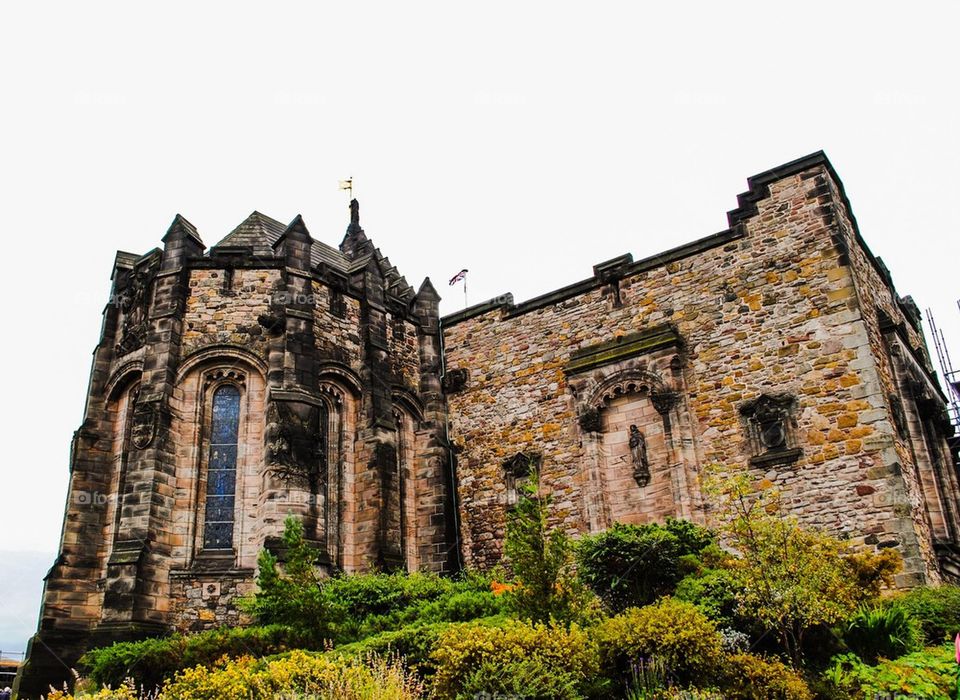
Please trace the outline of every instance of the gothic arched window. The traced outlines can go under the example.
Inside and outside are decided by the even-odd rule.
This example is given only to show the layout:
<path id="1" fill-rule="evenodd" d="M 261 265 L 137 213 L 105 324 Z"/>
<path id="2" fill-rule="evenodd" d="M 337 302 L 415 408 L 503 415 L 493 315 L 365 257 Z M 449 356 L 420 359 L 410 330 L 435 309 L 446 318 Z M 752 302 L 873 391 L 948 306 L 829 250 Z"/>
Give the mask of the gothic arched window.
<path id="1" fill-rule="evenodd" d="M 240 392 L 237 387 L 227 384 L 216 389 L 213 398 L 207 475 L 203 548 L 209 550 L 230 550 L 233 545 L 240 403 Z"/>

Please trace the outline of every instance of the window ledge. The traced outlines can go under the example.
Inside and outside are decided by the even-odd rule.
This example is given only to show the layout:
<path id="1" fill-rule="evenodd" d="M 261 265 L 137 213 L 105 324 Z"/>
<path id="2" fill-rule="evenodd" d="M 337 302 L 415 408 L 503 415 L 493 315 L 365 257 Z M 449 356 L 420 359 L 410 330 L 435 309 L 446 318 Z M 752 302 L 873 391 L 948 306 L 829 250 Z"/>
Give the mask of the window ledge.
<path id="1" fill-rule="evenodd" d="M 753 467 L 764 467 L 782 464 L 790 464 L 796 462 L 802 455 L 804 451 L 800 448 L 793 448 L 766 452 L 760 455 L 755 456 L 750 459 L 750 465 Z"/>

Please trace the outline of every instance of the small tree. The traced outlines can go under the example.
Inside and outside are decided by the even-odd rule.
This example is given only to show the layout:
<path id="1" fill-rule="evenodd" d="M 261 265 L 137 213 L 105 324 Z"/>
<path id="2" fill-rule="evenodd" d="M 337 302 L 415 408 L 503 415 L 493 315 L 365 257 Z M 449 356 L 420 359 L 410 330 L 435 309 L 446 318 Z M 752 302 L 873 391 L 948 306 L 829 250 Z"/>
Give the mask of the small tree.
<path id="1" fill-rule="evenodd" d="M 534 472 L 527 484 L 523 486 L 518 503 L 509 513 L 504 547 L 504 551 L 517 582 L 509 594 L 518 616 L 537 622 L 553 619 L 568 622 L 581 617 L 590 600 L 577 579 L 573 565 L 573 547 L 567 535 L 560 528 L 551 528 L 548 523 L 549 497 L 540 493 L 538 476 Z"/>
<path id="2" fill-rule="evenodd" d="M 741 607 L 769 629 L 776 631 L 784 648 L 796 666 L 801 665 L 804 637 L 813 627 L 834 625 L 850 618 L 865 597 L 858 571 L 877 567 L 889 575 L 884 565 L 872 567 L 865 563 L 864 554 L 854 554 L 846 543 L 826 534 L 802 528 L 796 520 L 783 514 L 780 495 L 770 481 L 764 481 L 754 490 L 745 478 L 731 480 L 713 490 L 720 496 L 726 541 L 741 557 L 733 564 L 741 585 L 738 600 Z"/>
<path id="3" fill-rule="evenodd" d="M 307 630 L 319 636 L 327 635 L 332 625 L 333 616 L 330 603 L 324 595 L 320 577 L 316 568 L 317 551 L 305 540 L 302 522 L 293 516 L 287 516 L 283 536 L 284 560 L 281 568 L 276 557 L 268 549 L 263 549 L 258 558 L 259 573 L 257 578 L 258 590 L 253 597 L 247 601 L 246 608 L 262 624 L 282 624 L 296 629 Z"/>

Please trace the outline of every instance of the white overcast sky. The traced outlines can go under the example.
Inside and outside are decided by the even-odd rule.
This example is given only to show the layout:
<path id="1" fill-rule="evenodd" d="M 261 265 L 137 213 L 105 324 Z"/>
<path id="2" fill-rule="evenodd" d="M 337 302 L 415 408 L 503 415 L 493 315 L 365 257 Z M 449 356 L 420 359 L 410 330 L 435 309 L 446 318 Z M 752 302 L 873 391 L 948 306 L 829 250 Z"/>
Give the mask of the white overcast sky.
<path id="1" fill-rule="evenodd" d="M 466 266 L 472 303 L 511 290 L 518 301 L 589 276 L 592 264 L 629 251 L 639 258 L 723 229 L 748 176 L 821 148 L 842 177 L 867 243 L 888 263 L 900 292 L 933 309 L 960 361 L 960 286 L 957 281 L 960 177 L 958 3 L 807 3 L 405 3 L 325 2 L 8 3 L 0 16 L 0 119 L 4 137 L 0 173 L 5 261 L 0 283 L 4 304 L 2 438 L 0 550 L 46 553 L 51 562 L 57 546 L 66 487 L 70 436 L 81 422 L 85 390 L 116 249 L 143 253 L 157 245 L 177 211 L 212 245 L 255 209 L 286 222 L 301 212 L 313 236 L 336 246 L 347 223 L 346 199 L 336 181 L 353 175 L 366 232 L 415 287 L 429 274 L 444 297 L 444 313 L 463 307 L 462 291 L 445 286 L 450 276 Z M 41 587 L 35 566 L 16 567 L 16 555 L 5 555 L 0 601 L 11 600 L 18 585 L 35 597 Z M 36 611 L 28 605 L 0 616 L 0 646 L 34 625 Z"/>

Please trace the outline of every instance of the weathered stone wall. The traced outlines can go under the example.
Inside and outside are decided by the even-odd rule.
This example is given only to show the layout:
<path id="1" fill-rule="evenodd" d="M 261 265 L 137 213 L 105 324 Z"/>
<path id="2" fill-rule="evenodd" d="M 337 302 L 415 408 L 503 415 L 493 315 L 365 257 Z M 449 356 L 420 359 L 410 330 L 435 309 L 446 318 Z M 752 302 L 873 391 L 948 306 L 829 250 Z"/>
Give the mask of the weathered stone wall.
<path id="1" fill-rule="evenodd" d="M 933 571 L 930 560 L 917 557 L 917 538 L 903 532 L 911 514 L 895 508 L 898 488 L 883 455 L 886 443 L 876 438 L 880 426 L 886 430 L 887 413 L 868 387 L 876 381 L 872 348 L 860 308 L 846 251 L 838 246 L 823 215 L 822 186 L 829 176 L 822 163 L 769 181 L 755 203 L 756 212 L 739 215 L 736 228 L 715 240 L 627 266 L 616 290 L 598 280 L 514 307 L 508 305 L 444 321 L 446 368 L 468 370 L 467 388 L 448 397 L 453 439 L 461 450 L 458 462 L 464 548 L 469 565 L 490 566 L 498 560 L 504 528 L 505 459 L 530 449 L 543 455 L 542 483 L 555 498 L 557 516 L 574 532 L 588 529 L 592 483 L 585 475 L 585 433 L 578 423 L 575 398 L 564 370 L 578 350 L 667 323 L 674 325 L 684 342 L 679 379 L 667 381 L 672 389 L 685 388 L 680 400 L 694 418 L 677 440 L 694 454 L 694 477 L 687 483 L 694 505 L 699 499 L 698 470 L 717 464 L 720 472 L 737 473 L 750 468 L 751 448 L 740 407 L 764 393 L 795 395 L 793 438 L 800 453 L 795 462 L 751 469 L 755 476 L 770 478 L 782 491 L 791 510 L 805 522 L 865 542 L 898 547 L 906 554 L 910 573 L 924 577 Z M 628 520 L 637 517 L 628 495 L 616 495 Z M 695 520 L 712 517 L 690 506 Z M 623 446 L 622 425 L 611 440 Z M 654 434 L 652 459 L 661 459 Z M 651 497 L 638 489 L 631 498 Z M 620 479 L 621 492 L 630 482 Z"/>
<path id="2" fill-rule="evenodd" d="M 884 338 L 882 315 L 901 328 L 909 350 L 929 369 L 929 359 L 921 332 L 915 325 L 920 320 L 909 318 L 884 265 L 865 247 L 842 191 L 834 178 L 825 174 L 818 177 L 825 220 L 847 251 L 861 317 L 858 335 L 858 361 L 862 365 L 860 399 L 871 405 L 871 412 L 860 421 L 873 429 L 866 443 L 871 450 L 869 476 L 883 476 L 862 487 L 865 499 L 890 509 L 890 516 L 885 522 L 875 524 L 865 531 L 865 543 L 883 546 L 897 545 L 906 560 L 905 573 L 899 577 L 903 586 L 922 582 L 919 572 L 924 572 L 927 581 L 936 582 L 939 576 L 928 508 L 919 472 L 926 467 L 919 462 L 909 436 L 897 434 L 891 401 L 911 398 L 903 396 L 892 366 L 889 343 Z"/>
<path id="3" fill-rule="evenodd" d="M 175 574 L 171 576 L 170 596 L 173 603 L 172 618 L 172 628 L 181 633 L 196 632 L 225 626 L 234 627 L 249 624 L 253 621 L 248 615 L 240 611 L 236 604 L 237 600 L 251 594 L 255 587 L 250 578 L 250 571 L 198 575 Z"/>
<path id="4" fill-rule="evenodd" d="M 273 269 L 237 269 L 232 271 L 232 279 L 227 279 L 227 269 L 202 269 L 191 271 L 189 283 L 190 293 L 186 300 L 185 329 L 183 340 L 183 358 L 206 346 L 218 344 L 231 344 L 245 347 L 265 359 L 267 350 L 267 335 L 265 330 L 258 322 L 258 316 L 268 313 L 271 303 L 271 296 L 280 277 L 280 271 Z"/>
<path id="5" fill-rule="evenodd" d="M 316 336 L 316 343 L 323 359 L 337 361 L 349 366 L 355 371 L 359 370 L 362 357 L 362 349 L 360 327 L 360 301 L 344 294 L 338 296 L 341 313 L 334 313 L 331 309 L 331 289 L 320 281 L 314 281 L 312 287 L 314 295 L 314 312 L 316 326 L 319 330 Z"/>

